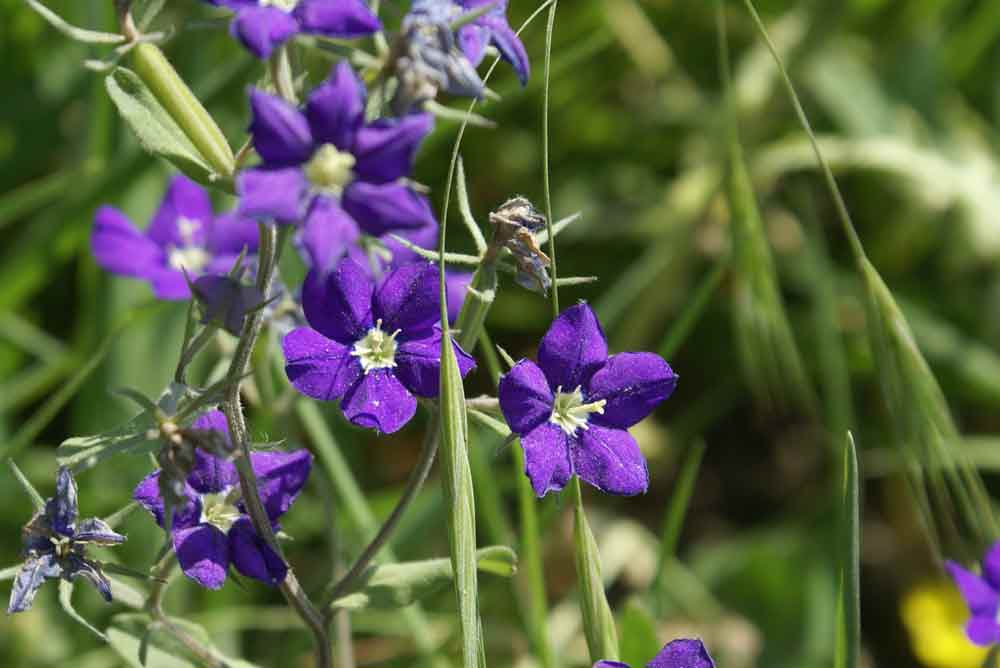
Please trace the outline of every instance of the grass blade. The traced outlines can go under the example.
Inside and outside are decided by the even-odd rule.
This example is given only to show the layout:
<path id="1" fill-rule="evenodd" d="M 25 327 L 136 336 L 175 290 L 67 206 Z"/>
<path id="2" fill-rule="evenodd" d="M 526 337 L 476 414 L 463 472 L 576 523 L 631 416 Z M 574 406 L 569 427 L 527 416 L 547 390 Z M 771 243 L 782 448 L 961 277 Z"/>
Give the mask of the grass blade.
<path id="1" fill-rule="evenodd" d="M 843 482 L 840 515 L 840 526 L 841 536 L 839 543 L 842 547 L 840 569 L 834 668 L 857 668 L 860 657 L 860 511 L 861 506 L 858 461 L 856 449 L 852 434 L 848 431 L 844 456 Z"/>
<path id="2" fill-rule="evenodd" d="M 599 549 L 586 517 L 583 505 L 579 478 L 574 476 L 569 485 L 574 505 L 574 548 L 584 630 L 592 663 L 603 660 L 617 661 L 619 657 L 619 646 L 615 621 L 606 596 L 601 569 Z"/>
<path id="3" fill-rule="evenodd" d="M 664 572 L 667 561 L 676 555 L 676 547 L 690 500 L 695 488 L 695 484 L 706 447 L 704 440 L 698 440 L 691 449 L 684 461 L 664 519 L 659 548 L 654 591 L 660 590 L 665 584 Z"/>

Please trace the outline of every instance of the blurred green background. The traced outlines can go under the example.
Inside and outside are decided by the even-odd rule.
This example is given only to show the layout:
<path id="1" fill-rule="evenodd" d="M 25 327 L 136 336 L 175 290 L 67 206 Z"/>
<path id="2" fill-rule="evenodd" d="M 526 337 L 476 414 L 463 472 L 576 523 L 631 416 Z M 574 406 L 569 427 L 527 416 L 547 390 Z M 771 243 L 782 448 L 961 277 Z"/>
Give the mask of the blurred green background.
<path id="1" fill-rule="evenodd" d="M 587 496 L 624 637 L 638 633 L 640 609 L 655 615 L 660 643 L 685 632 L 703 635 L 725 667 L 807 668 L 831 665 L 836 587 L 836 503 L 843 429 L 853 429 L 862 451 L 865 499 L 862 568 L 863 642 L 870 665 L 977 666 L 957 632 L 964 611 L 937 582 L 942 577 L 889 449 L 889 417 L 878 390 L 857 282 L 831 203 L 773 66 L 740 2 L 726 3 L 736 106 L 744 153 L 763 220 L 758 228 L 735 229 L 724 187 L 727 130 L 712 3 L 690 0 L 563 0 L 556 23 L 551 89 L 553 198 L 559 217 L 581 210 L 584 218 L 558 239 L 559 275 L 598 275 L 599 283 L 562 290 L 563 302 L 586 298 L 600 314 L 613 350 L 663 350 L 682 378 L 675 396 L 634 431 L 650 461 L 650 493 L 631 500 Z M 908 317 L 965 437 L 962 446 L 986 477 L 1000 466 L 1000 270 L 1000 165 L 996 152 L 1000 114 L 1000 5 L 992 0 L 772 0 L 759 5 L 840 181 L 866 249 Z M 81 67 L 108 52 L 68 42 L 18 0 L 0 0 L 0 57 L 5 95 L 0 114 L 0 456 L 13 455 L 44 496 L 52 492 L 55 445 L 68 436 L 104 431 L 130 417 L 135 408 L 109 391 L 128 385 L 154 396 L 171 377 L 184 324 L 184 304 L 153 306 L 147 286 L 101 273 L 90 258 L 88 240 L 93 210 L 109 202 L 145 224 L 172 170 L 141 151 L 104 92 L 102 76 Z M 543 19 L 523 33 L 536 71 L 524 91 L 505 67 L 490 82 L 503 98 L 482 108 L 500 127 L 470 130 L 463 148 L 473 208 L 479 219 L 513 193 L 541 202 L 540 128 Z M 155 26 L 184 28 L 163 48 L 236 146 L 243 144 L 248 116 L 243 91 L 264 69 L 232 43 L 218 14 L 195 0 L 170 0 Z M 232 583 L 216 594 L 180 582 L 168 596 L 168 609 L 205 625 L 221 648 L 267 666 L 308 666 L 308 637 L 280 607 L 280 595 L 253 583 Z M 126 665 L 62 612 L 50 585 L 28 614 L 0 619 L 0 663 L 6 667 Z M 341 552 L 349 558 L 363 546 L 362 532 L 329 496 L 318 472 L 286 524 L 290 558 L 307 587 L 320 588 L 331 570 L 325 531 L 332 508 Z M 322 406 L 376 514 L 389 512 L 419 452 L 421 425 L 379 440 L 347 427 Z M 573 593 L 571 521 L 560 498 L 540 501 L 553 636 L 565 665 L 586 664 Z M 530 665 L 510 581 L 484 576 L 482 610 L 491 666 Z M 508 284 L 489 317 L 491 336 L 514 356 L 531 355 L 549 320 L 546 300 Z M 413 666 L 413 642 L 396 613 L 354 614 L 358 665 Z M 661 591 L 647 596 L 657 565 L 656 542 L 682 461 L 703 443 L 706 448 L 674 561 L 668 560 Z M 516 519 L 515 476 L 508 453 L 493 436 L 477 433 L 472 445 L 481 476 L 495 482 L 506 519 L 480 510 L 480 543 L 496 543 Z M 83 515 L 107 515 L 123 505 L 149 466 L 144 458 L 124 458 L 80 476 Z M 448 554 L 438 487 L 429 484 L 392 543 L 398 556 L 415 559 Z M 0 472 L 0 568 L 15 564 L 30 505 L 5 467 Z M 781 314 L 747 299 L 768 269 L 740 252 L 762 242 L 769 248 L 794 341 L 767 328 Z M 438 211 L 455 126 L 442 121 L 420 154 L 416 178 L 431 186 Z M 111 0 L 50 0 L 46 4 L 75 25 L 114 30 Z M 116 555 L 140 570 L 151 562 L 159 536 L 148 517 L 137 512 L 124 526 L 131 540 Z M 264 406 L 251 412 L 257 439 L 311 444 L 296 422 Z M 436 638 L 453 650 L 453 598 L 446 592 L 423 602 Z M 80 588 L 77 608 L 101 628 L 116 610 Z M 537 5 L 510 0 L 511 24 L 518 25 Z M 77 389 L 66 384 L 93 360 L 98 366 Z M 469 381 L 470 394 L 491 391 L 485 372 Z M 399 15 L 403 2 L 385 2 L 387 16 Z M 455 225 L 454 248 L 471 247 Z"/>

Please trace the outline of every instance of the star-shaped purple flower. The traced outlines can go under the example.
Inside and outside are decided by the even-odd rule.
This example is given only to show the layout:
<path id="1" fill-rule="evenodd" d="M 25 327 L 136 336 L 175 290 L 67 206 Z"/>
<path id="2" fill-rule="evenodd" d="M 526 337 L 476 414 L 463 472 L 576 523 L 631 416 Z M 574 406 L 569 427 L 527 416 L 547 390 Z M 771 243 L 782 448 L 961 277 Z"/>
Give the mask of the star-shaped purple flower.
<path id="1" fill-rule="evenodd" d="M 644 418 L 673 392 L 678 377 L 661 357 L 652 353 L 625 352 L 608 357 L 606 339 L 595 314 L 587 304 L 581 303 L 566 310 L 554 320 L 539 347 L 538 364 L 524 358 L 501 378 L 498 391 L 500 405 L 510 429 L 520 436 L 526 459 L 526 472 L 537 495 L 542 498 L 547 492 L 561 490 L 574 474 L 608 494 L 633 495 L 645 492 L 648 486 L 648 473 L 645 460 L 627 429 Z"/>
<path id="2" fill-rule="evenodd" d="M 262 167 L 242 171 L 237 180 L 241 214 L 287 222 L 303 221 L 301 240 L 313 267 L 325 272 L 331 269 L 362 231 L 376 237 L 388 231 L 419 228 L 435 221 L 429 201 L 402 180 L 411 170 L 414 156 L 423 137 L 432 129 L 433 121 L 431 114 L 412 114 L 396 119 L 385 119 L 364 123 L 365 90 L 349 66 L 343 62 L 334 68 L 331 78 L 311 93 L 302 111 L 282 99 L 253 88 L 250 97 L 253 118 L 250 128 L 255 147 L 262 160 Z"/>
<path id="3" fill-rule="evenodd" d="M 253 220 L 230 214 L 215 216 L 210 199 L 204 189 L 186 177 L 179 174 L 173 178 L 149 227 L 144 231 L 137 230 L 123 212 L 111 206 L 101 206 L 95 214 L 91 240 L 92 250 L 97 264 L 109 272 L 145 280 L 150 283 L 156 296 L 165 300 L 183 300 L 191 297 L 184 270 L 192 280 L 207 274 L 223 274 L 229 271 L 244 248 L 255 254 L 258 244 L 258 228 Z"/>
<path id="4" fill-rule="evenodd" d="M 204 0 L 214 5 L 225 7 L 236 13 L 230 27 L 231 34 L 243 44 L 252 54 L 261 59 L 268 58 L 274 49 L 299 33 L 312 34 L 335 38 L 356 38 L 371 34 L 381 29 L 381 23 L 363 0 Z"/>
<path id="5" fill-rule="evenodd" d="M 701 640 L 695 639 L 678 639 L 669 643 L 647 664 L 645 668 L 714 668 L 715 664 Z M 594 664 L 593 668 L 631 668 L 628 664 L 616 661 L 603 660 Z"/>
<path id="6" fill-rule="evenodd" d="M 410 14 L 423 14 L 430 20 L 436 22 L 450 22 L 467 13 L 489 4 L 494 5 L 486 13 L 458 30 L 458 39 L 459 47 L 473 66 L 478 66 L 484 58 L 486 47 L 491 44 L 497 48 L 503 59 L 512 65 L 522 85 L 526 84 L 530 76 L 530 65 L 525 47 L 516 33 L 510 26 L 506 16 L 508 1 L 504 0 L 414 0 Z"/>
<path id="7" fill-rule="evenodd" d="M 972 643 L 982 646 L 990 646 L 1000 643 L 1000 588 L 1000 540 L 989 548 L 982 561 L 982 575 L 977 575 L 963 568 L 955 562 L 947 561 L 945 566 L 970 610 L 971 616 L 966 625 L 966 634 Z"/>
<path id="8" fill-rule="evenodd" d="M 324 281 L 316 272 L 310 272 L 305 281 L 302 300 L 306 318 L 311 326 L 294 329 L 283 340 L 287 377 L 299 392 L 313 398 L 329 401 L 340 400 L 343 414 L 355 425 L 391 434 L 403 427 L 414 415 L 417 403 L 414 395 L 431 398 L 439 395 L 441 332 L 437 322 L 440 315 L 439 274 L 436 266 L 427 262 L 409 263 L 390 271 L 378 286 L 363 268 L 346 257 Z M 463 377 L 475 366 L 473 358 L 457 348 L 458 364 Z"/>
<path id="9" fill-rule="evenodd" d="M 273 586 L 282 583 L 287 573 L 287 565 L 256 532 L 240 498 L 239 479 L 234 464 L 197 449 L 195 453 L 195 464 L 187 478 L 184 493 L 188 503 L 175 509 L 171 526 L 172 542 L 181 569 L 188 577 L 207 588 L 218 589 L 224 584 L 230 563 L 243 575 Z M 306 449 L 290 452 L 252 452 L 250 457 L 264 509 L 276 530 L 279 518 L 291 507 L 311 472 L 312 456 Z M 165 503 L 160 493 L 159 479 L 160 471 L 155 471 L 139 483 L 134 491 L 133 497 L 153 515 L 159 525 L 164 526 Z M 195 421 L 193 429 L 215 430 L 230 438 L 224 414 L 216 410 L 205 414 Z"/>

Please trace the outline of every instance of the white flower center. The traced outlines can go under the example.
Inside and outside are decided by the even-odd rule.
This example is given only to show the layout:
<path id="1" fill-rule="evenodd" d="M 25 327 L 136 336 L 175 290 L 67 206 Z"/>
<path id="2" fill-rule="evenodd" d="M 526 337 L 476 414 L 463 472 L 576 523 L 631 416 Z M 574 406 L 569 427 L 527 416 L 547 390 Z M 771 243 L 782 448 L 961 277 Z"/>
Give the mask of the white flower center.
<path id="1" fill-rule="evenodd" d="M 230 494 L 225 490 L 216 494 L 210 494 L 202 496 L 202 513 L 201 522 L 209 524 L 214 526 L 224 533 L 227 533 L 234 523 L 240 518 L 241 514 Z"/>
<path id="2" fill-rule="evenodd" d="M 584 405 L 582 392 L 579 386 L 570 393 L 563 392 L 561 385 L 557 390 L 549 422 L 558 425 L 567 435 L 574 436 L 578 429 L 588 430 L 588 417 L 590 413 L 595 413 L 603 414 L 606 400 L 601 400 Z"/>
<path id="3" fill-rule="evenodd" d="M 272 6 L 285 11 L 290 12 L 296 7 L 298 0 L 260 0 L 260 6 L 267 7 Z"/>
<path id="4" fill-rule="evenodd" d="M 352 181 L 354 177 L 353 168 L 356 162 L 355 158 L 352 154 L 340 151 L 331 144 L 323 144 L 313 155 L 305 167 L 306 176 L 316 189 L 332 195 L 339 196 L 345 186 Z"/>
<path id="5" fill-rule="evenodd" d="M 352 356 L 358 357 L 365 375 L 374 369 L 387 368 L 392 368 L 396 366 L 395 357 L 397 346 L 395 338 L 401 330 L 397 330 L 390 335 L 385 333 L 381 328 L 382 320 L 380 319 L 372 329 L 363 338 L 356 342 L 351 352 Z"/>
<path id="6" fill-rule="evenodd" d="M 202 248 L 197 246 L 187 246 L 183 247 L 168 247 L 168 263 L 174 269 L 179 271 L 183 269 L 195 274 L 199 274 L 211 260 L 210 254 Z"/>

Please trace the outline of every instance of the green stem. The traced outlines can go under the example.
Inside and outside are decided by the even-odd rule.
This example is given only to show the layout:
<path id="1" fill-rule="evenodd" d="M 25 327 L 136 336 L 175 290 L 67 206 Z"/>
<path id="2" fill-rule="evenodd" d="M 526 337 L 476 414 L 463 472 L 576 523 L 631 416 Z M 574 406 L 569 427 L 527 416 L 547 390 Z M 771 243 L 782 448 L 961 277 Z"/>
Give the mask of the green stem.
<path id="1" fill-rule="evenodd" d="M 546 31 L 545 48 L 543 93 L 542 132 L 543 192 L 548 237 L 549 257 L 551 262 L 552 293 L 551 298 L 553 314 L 553 318 L 558 317 L 560 310 L 558 292 L 558 277 L 556 257 L 555 235 L 553 231 L 553 210 L 550 183 L 550 156 L 549 123 L 551 60 L 552 43 L 556 11 L 558 4 L 558 0 L 554 0 L 549 7 Z"/>
<path id="2" fill-rule="evenodd" d="M 592 661 L 609 660 L 616 661 L 619 657 L 619 648 L 616 628 L 613 616 L 605 594 L 598 547 L 586 517 L 579 477 L 574 475 L 568 485 L 574 509 L 574 544 L 584 629 L 590 655 Z"/>
<path id="3" fill-rule="evenodd" d="M 176 639 L 208 668 L 228 668 L 227 664 L 216 655 L 211 648 L 201 642 L 172 621 L 164 611 L 162 605 L 163 598 L 171 580 L 177 563 L 175 554 L 170 552 L 154 566 L 153 578 L 153 584 L 145 606 L 150 618 L 164 630 Z"/>

